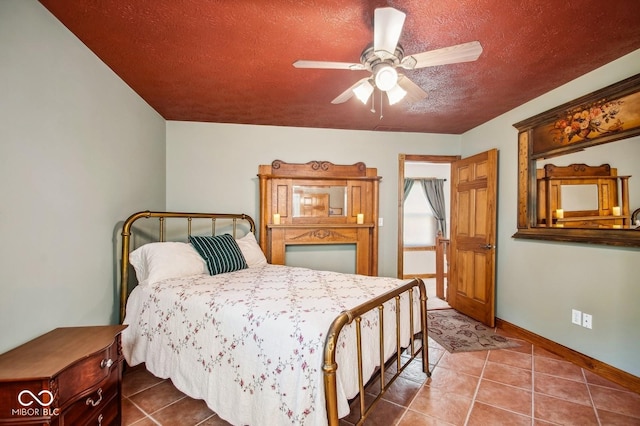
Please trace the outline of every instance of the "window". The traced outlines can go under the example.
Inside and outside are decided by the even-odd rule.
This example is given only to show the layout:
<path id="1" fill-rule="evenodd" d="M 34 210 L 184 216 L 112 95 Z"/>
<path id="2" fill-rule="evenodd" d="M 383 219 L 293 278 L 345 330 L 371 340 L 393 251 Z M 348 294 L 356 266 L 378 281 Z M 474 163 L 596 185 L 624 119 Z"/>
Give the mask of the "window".
<path id="1" fill-rule="evenodd" d="M 420 185 L 414 185 L 411 190 L 404 203 L 404 236 L 403 240 L 405 246 L 431 246 L 435 245 L 435 239 L 437 232 L 437 224 L 432 210 Z"/>

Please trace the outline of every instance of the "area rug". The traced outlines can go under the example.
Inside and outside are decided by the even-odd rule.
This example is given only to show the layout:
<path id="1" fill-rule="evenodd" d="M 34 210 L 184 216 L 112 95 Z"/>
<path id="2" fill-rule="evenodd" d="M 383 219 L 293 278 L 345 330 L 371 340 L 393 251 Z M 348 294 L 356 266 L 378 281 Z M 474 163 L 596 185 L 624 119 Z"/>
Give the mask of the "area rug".
<path id="1" fill-rule="evenodd" d="M 475 320 L 452 309 L 447 309 L 443 310 L 427 311 L 427 325 L 429 336 L 451 353 L 473 351 L 502 349 L 519 346 L 519 343 L 500 335 L 496 334 L 494 330 Z"/>

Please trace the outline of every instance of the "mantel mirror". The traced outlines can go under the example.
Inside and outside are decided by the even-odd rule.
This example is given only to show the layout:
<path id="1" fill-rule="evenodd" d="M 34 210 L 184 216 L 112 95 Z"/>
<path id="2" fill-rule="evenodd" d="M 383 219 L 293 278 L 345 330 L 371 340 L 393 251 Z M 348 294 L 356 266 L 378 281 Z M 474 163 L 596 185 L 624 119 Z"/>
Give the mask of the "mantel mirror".
<path id="1" fill-rule="evenodd" d="M 634 247 L 640 247 L 640 124 L 640 74 L 632 77 L 521 122 L 514 125 L 518 130 L 518 210 L 516 238 L 563 241 Z"/>
<path id="2" fill-rule="evenodd" d="M 347 216 L 347 189 L 346 185 L 341 186 L 309 185 L 293 185 L 293 204 L 292 202 L 293 217 L 314 217 Z"/>

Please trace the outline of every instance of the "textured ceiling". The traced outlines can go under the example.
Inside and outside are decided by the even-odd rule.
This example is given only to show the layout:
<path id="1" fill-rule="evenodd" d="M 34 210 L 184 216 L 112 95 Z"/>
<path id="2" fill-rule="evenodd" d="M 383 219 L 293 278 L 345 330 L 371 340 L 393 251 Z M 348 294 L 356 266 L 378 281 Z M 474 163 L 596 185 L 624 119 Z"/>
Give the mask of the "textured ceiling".
<path id="1" fill-rule="evenodd" d="M 636 0 L 522 0 L 518 1 L 490 0 L 329 1 L 313 0 L 41 0 L 42 4 L 68 28 L 166 120 L 177 120 L 324 128 L 460 134 L 600 66 L 640 48 L 640 9 Z M 407 76 L 429 93 L 427 98 L 417 103 L 381 104 L 377 95 L 375 114 L 355 98 L 334 106 L 330 101 L 364 76 L 367 71 L 296 69 L 291 64 L 298 59 L 358 62 L 362 51 L 373 38 L 373 9 L 389 5 L 408 14 L 400 40 L 406 55 L 477 40 L 485 49 L 477 61 L 405 71 Z"/>

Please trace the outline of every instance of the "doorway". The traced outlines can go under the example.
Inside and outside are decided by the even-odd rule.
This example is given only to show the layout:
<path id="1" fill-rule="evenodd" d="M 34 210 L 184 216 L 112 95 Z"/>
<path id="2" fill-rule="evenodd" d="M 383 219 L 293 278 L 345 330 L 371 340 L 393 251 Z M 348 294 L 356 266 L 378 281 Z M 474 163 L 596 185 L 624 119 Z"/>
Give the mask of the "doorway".
<path id="1" fill-rule="evenodd" d="M 457 156 L 440 156 L 399 154 L 398 223 L 398 255 L 397 276 L 401 278 L 422 278 L 427 288 L 429 309 L 449 308 L 446 297 L 446 260 L 441 257 L 441 265 L 437 265 L 437 253 L 446 251 L 450 226 L 450 186 L 451 164 L 461 158 Z M 438 205 L 432 189 L 434 185 L 438 188 L 436 192 L 443 197 L 444 207 Z"/>

